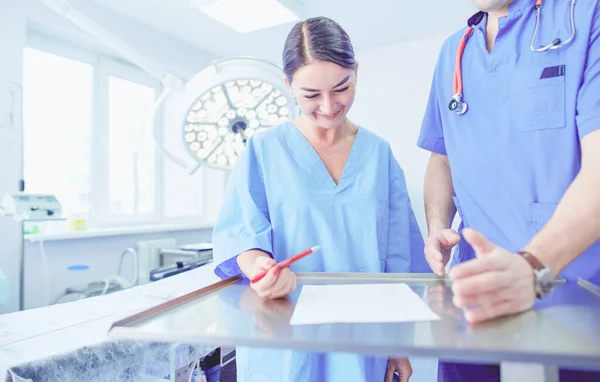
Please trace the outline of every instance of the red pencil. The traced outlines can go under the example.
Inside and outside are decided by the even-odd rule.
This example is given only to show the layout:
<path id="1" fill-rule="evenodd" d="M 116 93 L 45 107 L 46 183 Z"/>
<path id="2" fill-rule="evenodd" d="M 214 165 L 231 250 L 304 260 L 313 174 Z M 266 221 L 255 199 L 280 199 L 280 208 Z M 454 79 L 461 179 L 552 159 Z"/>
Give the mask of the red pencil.
<path id="1" fill-rule="evenodd" d="M 311 248 L 297 254 L 273 266 L 278 268 L 278 270 L 288 267 L 293 263 L 319 250 L 321 246 L 316 246 Z M 260 281 L 269 271 L 271 269 L 265 270 L 254 277 L 251 282 L 254 283 Z"/>

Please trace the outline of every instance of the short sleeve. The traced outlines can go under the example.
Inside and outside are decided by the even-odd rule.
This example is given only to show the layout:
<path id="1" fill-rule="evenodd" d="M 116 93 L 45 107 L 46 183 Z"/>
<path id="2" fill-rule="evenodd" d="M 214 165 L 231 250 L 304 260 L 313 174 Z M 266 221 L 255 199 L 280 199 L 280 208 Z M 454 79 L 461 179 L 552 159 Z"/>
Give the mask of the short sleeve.
<path id="1" fill-rule="evenodd" d="M 444 138 L 441 114 L 437 86 L 439 81 L 440 59 L 439 57 L 434 73 L 424 117 L 422 123 L 417 145 L 422 148 L 429 151 L 440 154 L 447 155 Z"/>
<path id="2" fill-rule="evenodd" d="M 578 92 L 576 116 L 579 138 L 581 139 L 588 134 L 596 130 L 600 129 L 600 5 L 596 0 L 594 12 L 592 17 L 586 62 L 583 75 L 583 81 Z"/>
<path id="3" fill-rule="evenodd" d="M 424 242 L 414 213 L 411 204 L 406 185 L 403 170 L 389 150 L 391 159 L 390 168 L 389 217 L 388 242 L 385 271 L 390 273 L 395 272 L 427 273 L 431 272 L 429 267 L 426 262 L 424 254 Z"/>
<path id="4" fill-rule="evenodd" d="M 238 159 L 230 177 L 225 193 L 222 206 L 213 233 L 213 257 L 215 262 L 219 263 L 214 272 L 221 278 L 226 278 L 242 273 L 237 264 L 237 255 L 252 249 L 258 249 L 268 253 L 272 253 L 272 234 L 265 188 L 261 167 L 260 150 L 254 136 L 252 137 Z"/>

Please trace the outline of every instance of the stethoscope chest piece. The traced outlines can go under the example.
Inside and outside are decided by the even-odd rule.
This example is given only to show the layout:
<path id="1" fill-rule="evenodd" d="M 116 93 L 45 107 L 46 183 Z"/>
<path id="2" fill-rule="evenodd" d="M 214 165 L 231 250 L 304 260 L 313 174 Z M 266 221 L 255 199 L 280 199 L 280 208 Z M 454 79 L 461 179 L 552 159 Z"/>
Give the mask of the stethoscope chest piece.
<path id="1" fill-rule="evenodd" d="M 457 94 L 452 97 L 452 99 L 449 104 L 449 110 L 456 112 L 456 114 L 461 115 L 465 114 L 467 112 L 468 106 L 466 102 L 465 103 L 461 94 Z"/>

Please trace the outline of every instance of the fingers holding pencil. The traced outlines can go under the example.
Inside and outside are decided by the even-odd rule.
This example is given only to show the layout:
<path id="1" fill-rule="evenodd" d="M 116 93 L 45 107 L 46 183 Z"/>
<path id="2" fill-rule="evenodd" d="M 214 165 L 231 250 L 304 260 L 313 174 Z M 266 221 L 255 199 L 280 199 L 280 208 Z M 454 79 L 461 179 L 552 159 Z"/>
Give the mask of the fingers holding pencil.
<path id="1" fill-rule="evenodd" d="M 253 274 L 251 283 L 256 283 L 266 276 L 271 267 L 276 267 L 278 271 L 285 268 L 289 267 L 293 263 L 319 250 L 320 250 L 320 246 L 315 246 L 310 248 L 276 264 L 272 261 L 270 262 L 271 266 L 265 268 L 258 272 Z M 263 264 L 261 263 L 259 266 Z"/>
<path id="2" fill-rule="evenodd" d="M 253 277 L 258 274 L 265 274 L 259 280 L 250 284 L 251 288 L 262 298 L 269 299 L 275 299 L 285 296 L 293 291 L 296 286 L 296 275 L 287 267 L 280 271 L 279 268 L 271 258 L 261 257 L 256 260 L 253 273 Z"/>
<path id="3" fill-rule="evenodd" d="M 283 297 L 294 291 L 297 285 L 296 274 L 288 267 L 293 263 L 319 250 L 321 246 L 315 246 L 297 254 L 294 256 L 283 261 L 278 264 L 271 258 L 265 256 L 257 258 L 255 261 L 253 270 L 251 276 L 251 287 L 261 298 L 274 299 Z"/>

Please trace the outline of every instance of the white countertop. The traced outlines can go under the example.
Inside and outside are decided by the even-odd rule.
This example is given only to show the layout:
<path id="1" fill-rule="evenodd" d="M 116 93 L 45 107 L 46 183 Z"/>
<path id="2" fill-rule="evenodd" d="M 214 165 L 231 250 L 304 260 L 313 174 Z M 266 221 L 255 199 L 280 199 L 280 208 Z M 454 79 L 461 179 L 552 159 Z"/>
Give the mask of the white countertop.
<path id="1" fill-rule="evenodd" d="M 167 358 L 164 365 L 168 366 L 168 345 L 142 343 L 134 341 L 116 341 L 107 338 L 108 329 L 117 320 L 219 281 L 218 277 L 213 273 L 215 265 L 210 263 L 197 269 L 153 283 L 139 286 L 113 294 L 9 314 L 0 315 L 0 380 L 12 381 L 11 377 L 13 373 L 26 380 L 65 381 L 73 380 L 104 381 L 133 380 L 135 372 L 131 370 L 131 365 L 146 368 L 145 372 L 167 375 L 169 370 L 147 370 L 158 367 L 155 358 Z M 100 366 L 101 371 L 95 371 L 96 366 Z"/>

